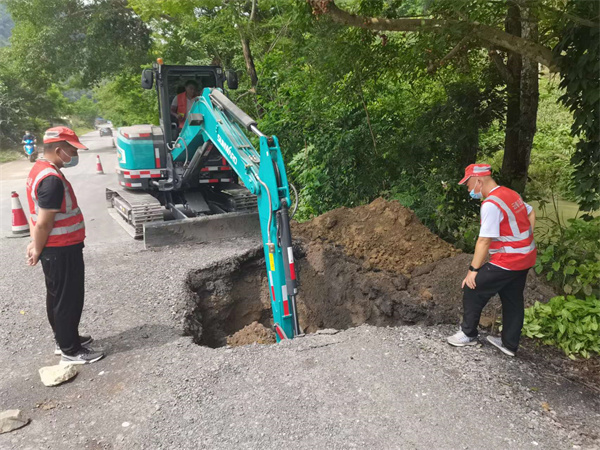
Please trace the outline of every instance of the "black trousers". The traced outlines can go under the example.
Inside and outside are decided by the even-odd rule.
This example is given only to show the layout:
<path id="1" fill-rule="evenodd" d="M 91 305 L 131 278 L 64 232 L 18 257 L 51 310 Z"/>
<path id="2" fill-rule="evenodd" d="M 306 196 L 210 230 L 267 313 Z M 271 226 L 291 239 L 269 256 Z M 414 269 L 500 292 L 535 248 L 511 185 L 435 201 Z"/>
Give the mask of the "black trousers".
<path id="1" fill-rule="evenodd" d="M 78 329 L 83 308 L 84 300 L 84 279 L 85 271 L 83 257 L 83 243 L 65 247 L 46 247 L 43 251 L 40 258 L 44 272 L 47 292 L 46 301 L 47 316 L 57 341 L 64 354 L 75 355 L 81 348 Z"/>
<path id="2" fill-rule="evenodd" d="M 476 289 L 471 289 L 465 284 L 463 298 L 463 321 L 461 325 L 462 330 L 468 337 L 474 337 L 478 335 L 478 326 L 482 310 L 493 295 L 499 294 L 502 305 L 502 342 L 507 349 L 516 352 L 518 348 L 524 317 L 524 299 L 523 294 L 527 277 L 528 270 L 512 271 L 503 269 L 497 266 L 487 263 L 482 266 L 475 279 Z"/>

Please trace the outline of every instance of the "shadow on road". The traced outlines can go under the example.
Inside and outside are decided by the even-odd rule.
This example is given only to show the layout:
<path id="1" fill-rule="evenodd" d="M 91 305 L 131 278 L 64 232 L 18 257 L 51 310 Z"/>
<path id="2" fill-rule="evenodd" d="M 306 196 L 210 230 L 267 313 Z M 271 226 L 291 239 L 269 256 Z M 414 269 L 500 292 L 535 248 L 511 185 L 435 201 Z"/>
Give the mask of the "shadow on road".
<path id="1" fill-rule="evenodd" d="M 163 325 L 153 324 L 146 324 L 144 325 L 132 328 L 115 335 L 102 339 L 97 339 L 94 343 L 103 348 L 108 356 L 128 351 L 161 346 L 179 338 L 183 335 L 182 331 L 176 328 Z"/>

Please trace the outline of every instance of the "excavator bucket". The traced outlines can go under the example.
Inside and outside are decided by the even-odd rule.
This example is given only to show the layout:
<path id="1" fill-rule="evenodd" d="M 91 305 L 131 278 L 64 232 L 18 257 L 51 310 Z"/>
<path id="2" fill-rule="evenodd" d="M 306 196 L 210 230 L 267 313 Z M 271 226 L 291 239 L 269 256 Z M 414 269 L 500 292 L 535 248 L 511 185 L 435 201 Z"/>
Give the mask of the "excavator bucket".
<path id="1" fill-rule="evenodd" d="M 227 240 L 237 238 L 248 238 L 255 239 L 258 245 L 261 241 L 259 216 L 257 212 L 241 212 L 220 214 L 172 221 L 150 222 L 144 224 L 144 243 L 146 249 L 164 246 L 197 243 L 206 243 Z"/>

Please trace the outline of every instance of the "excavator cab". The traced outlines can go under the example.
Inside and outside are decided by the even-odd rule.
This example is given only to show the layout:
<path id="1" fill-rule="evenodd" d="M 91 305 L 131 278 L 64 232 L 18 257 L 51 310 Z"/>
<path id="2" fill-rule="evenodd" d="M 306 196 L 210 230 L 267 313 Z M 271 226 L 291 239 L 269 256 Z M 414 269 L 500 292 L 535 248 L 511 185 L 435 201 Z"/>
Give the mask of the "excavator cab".
<path id="1" fill-rule="evenodd" d="M 152 89 L 154 83 L 158 98 L 160 125 L 163 130 L 165 141 L 171 145 L 175 142 L 179 134 L 179 122 L 177 116 L 171 111 L 178 94 L 184 92 L 186 83 L 190 81 L 195 83 L 198 88 L 198 95 L 201 95 L 204 88 L 218 88 L 223 89 L 226 81 L 227 87 L 232 90 L 237 89 L 238 85 L 237 74 L 232 70 L 224 70 L 219 66 L 193 66 L 167 65 L 157 62 L 152 69 L 144 69 L 142 76 L 142 87 L 146 89 Z"/>

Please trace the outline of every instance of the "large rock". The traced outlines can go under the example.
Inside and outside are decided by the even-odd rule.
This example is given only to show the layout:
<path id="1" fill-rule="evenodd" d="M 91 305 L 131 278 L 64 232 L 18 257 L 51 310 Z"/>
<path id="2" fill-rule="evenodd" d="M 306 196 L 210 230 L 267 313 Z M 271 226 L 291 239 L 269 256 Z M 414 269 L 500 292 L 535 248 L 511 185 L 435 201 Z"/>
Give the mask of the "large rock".
<path id="1" fill-rule="evenodd" d="M 45 386 L 55 386 L 60 384 L 74 377 L 78 374 L 77 366 L 73 365 L 56 365 L 43 367 L 38 370 L 42 381 Z"/>
<path id="2" fill-rule="evenodd" d="M 3 433 L 9 432 L 22 427 L 29 423 L 29 419 L 24 418 L 20 410 L 7 410 L 0 413 L 0 434 Z"/>

